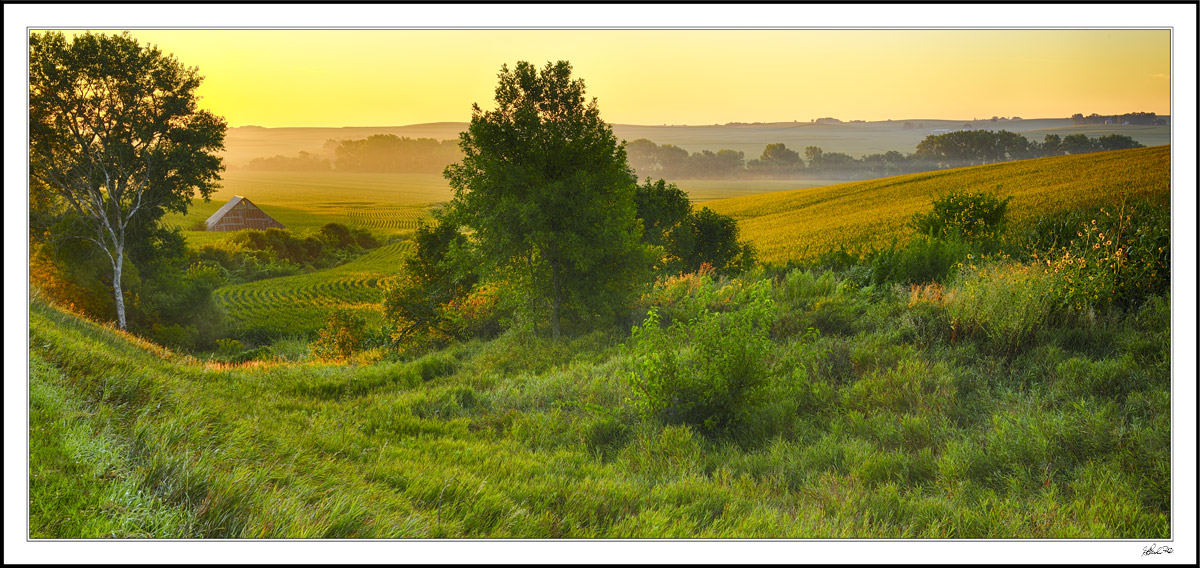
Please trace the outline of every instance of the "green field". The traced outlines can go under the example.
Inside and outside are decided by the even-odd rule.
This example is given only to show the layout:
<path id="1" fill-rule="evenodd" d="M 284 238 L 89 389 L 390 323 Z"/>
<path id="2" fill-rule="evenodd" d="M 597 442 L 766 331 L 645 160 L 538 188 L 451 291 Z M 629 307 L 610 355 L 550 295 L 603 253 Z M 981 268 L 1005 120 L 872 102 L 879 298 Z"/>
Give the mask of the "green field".
<path id="1" fill-rule="evenodd" d="M 417 220 L 425 216 L 430 205 L 449 200 L 452 195 L 451 190 L 443 178 L 436 174 L 368 174 L 333 172 L 254 172 L 234 170 L 225 173 L 221 188 L 212 195 L 210 201 L 195 200 L 187 215 L 169 214 L 164 222 L 182 227 L 189 244 L 197 245 L 224 239 L 228 234 L 186 230 L 198 222 L 202 222 L 235 195 L 246 197 L 268 214 L 292 230 L 299 232 L 315 229 L 326 223 L 335 222 L 369 229 L 382 237 L 405 234 L 415 228 Z"/>
<path id="2" fill-rule="evenodd" d="M 1013 198 L 1008 210 L 1012 223 L 1017 226 L 1038 214 L 1119 202 L 1119 195 L 1166 198 L 1170 191 L 1170 146 L 1155 147 L 1073 156 L 1054 157 L 923 173 L 822 187 L 710 201 L 704 205 L 738 220 L 743 236 L 758 247 L 761 260 L 778 263 L 805 259 L 843 245 L 850 250 L 885 246 L 894 238 L 902 238 L 910 232 L 905 226 L 915 212 L 927 210 L 934 196 L 955 189 L 968 192 L 987 191 Z"/>
<path id="3" fill-rule="evenodd" d="M 380 325 L 383 291 L 388 281 L 399 274 L 404 256 L 411 248 L 411 243 L 407 241 L 385 246 L 343 265 L 317 272 L 269 279 L 223 287 L 215 292 L 218 302 L 226 311 L 233 335 L 261 338 L 275 338 L 289 336 L 312 336 L 324 325 L 325 317 L 333 308 L 343 308 L 362 313 L 374 327 Z"/>

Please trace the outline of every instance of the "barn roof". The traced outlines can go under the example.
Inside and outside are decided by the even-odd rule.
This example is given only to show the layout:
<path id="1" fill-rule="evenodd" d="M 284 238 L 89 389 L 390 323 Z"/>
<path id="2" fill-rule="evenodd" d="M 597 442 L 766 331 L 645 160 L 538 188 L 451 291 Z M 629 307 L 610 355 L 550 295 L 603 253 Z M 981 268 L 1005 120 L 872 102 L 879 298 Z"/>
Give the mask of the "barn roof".
<path id="1" fill-rule="evenodd" d="M 230 210 L 245 198 L 241 196 L 233 196 L 235 197 L 220 208 L 206 220 L 205 225 L 209 226 L 218 221 Z M 248 199 L 247 202 L 252 204 Z"/>

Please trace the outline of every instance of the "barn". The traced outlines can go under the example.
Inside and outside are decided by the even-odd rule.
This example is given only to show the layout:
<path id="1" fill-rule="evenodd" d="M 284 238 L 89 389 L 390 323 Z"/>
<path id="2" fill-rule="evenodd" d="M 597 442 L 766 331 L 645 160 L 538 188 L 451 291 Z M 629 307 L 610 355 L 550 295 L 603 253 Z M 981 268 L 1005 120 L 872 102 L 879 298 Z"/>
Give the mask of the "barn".
<path id="1" fill-rule="evenodd" d="M 205 222 L 206 230 L 215 232 L 234 231 L 245 229 L 264 230 L 268 228 L 278 228 L 282 229 L 286 227 L 268 215 L 256 206 L 249 200 L 241 196 L 236 196 L 211 215 Z"/>

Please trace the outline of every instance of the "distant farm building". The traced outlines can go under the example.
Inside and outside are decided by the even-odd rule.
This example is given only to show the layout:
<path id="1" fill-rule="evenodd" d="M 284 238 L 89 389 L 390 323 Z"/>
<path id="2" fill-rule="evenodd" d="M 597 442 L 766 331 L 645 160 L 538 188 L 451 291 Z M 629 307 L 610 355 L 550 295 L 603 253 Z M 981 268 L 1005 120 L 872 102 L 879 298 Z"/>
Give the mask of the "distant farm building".
<path id="1" fill-rule="evenodd" d="M 282 229 L 286 227 L 268 215 L 256 206 L 249 200 L 241 196 L 236 196 L 205 220 L 206 231 L 221 232 L 248 229 L 264 230 L 270 228 L 278 228 Z"/>

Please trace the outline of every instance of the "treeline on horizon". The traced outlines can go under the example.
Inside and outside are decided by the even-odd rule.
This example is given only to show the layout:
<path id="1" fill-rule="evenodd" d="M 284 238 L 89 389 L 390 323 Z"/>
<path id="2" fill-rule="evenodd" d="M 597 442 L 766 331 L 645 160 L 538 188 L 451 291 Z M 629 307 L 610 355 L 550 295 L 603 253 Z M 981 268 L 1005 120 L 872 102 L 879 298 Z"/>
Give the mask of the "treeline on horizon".
<path id="1" fill-rule="evenodd" d="M 1113 134 L 1097 137 L 1075 134 L 1064 137 L 1049 133 L 1040 143 L 1006 130 L 960 130 L 926 137 L 918 144 L 915 152 L 908 154 L 892 151 L 854 157 L 842 152 L 827 152 L 817 146 L 806 146 L 801 153 L 781 143 L 767 144 L 759 158 L 746 160 L 744 152 L 727 149 L 692 152 L 672 144 L 657 144 L 645 138 L 626 143 L 627 162 L 640 178 L 753 180 L 758 179 L 866 179 L 1024 159 L 1143 147 L 1129 136 Z M 259 171 L 332 171 L 366 173 L 441 173 L 445 167 L 462 157 L 456 140 L 415 139 L 380 133 L 363 139 L 330 141 L 325 146 L 334 155 L 333 159 L 302 151 L 293 157 L 279 155 L 269 158 L 256 158 L 247 165 L 247 169 Z M 1126 116 L 1153 117 L 1153 113 L 1134 113 Z"/>
<path id="2" fill-rule="evenodd" d="M 909 154 L 894 151 L 865 155 L 858 158 L 839 152 L 826 152 L 818 146 L 804 147 L 804 156 L 780 143 L 768 144 L 759 158 L 746 161 L 743 152 L 725 149 L 692 153 L 672 144 L 658 145 L 646 139 L 638 139 L 626 145 L 629 165 L 642 177 L 650 176 L 671 179 L 866 179 L 1024 159 L 1144 147 L 1129 136 L 1113 134 L 1093 138 L 1080 133 L 1062 137 L 1052 134 L 1046 135 L 1042 142 L 1032 141 L 1022 135 L 1004 130 L 960 130 L 953 132 L 928 136 L 918 144 L 916 152 Z"/>
<path id="3" fill-rule="evenodd" d="M 1085 117 L 1082 113 L 1076 113 L 1070 117 L 1075 125 L 1100 124 L 1113 124 L 1159 126 L 1164 126 L 1168 124 L 1167 118 L 1159 117 L 1154 112 L 1135 112 L 1118 115 L 1102 115 L 1093 113 Z"/>
<path id="4" fill-rule="evenodd" d="M 372 173 L 441 173 L 447 165 L 461 159 L 462 153 L 458 146 L 458 140 L 438 140 L 430 138 L 410 138 L 387 134 L 376 134 L 363 139 L 349 140 L 329 140 L 324 147 L 335 157 L 331 160 L 323 155 L 300 151 L 297 156 L 278 155 L 267 158 L 255 158 L 246 165 L 247 169 L 259 171 L 338 171 Z"/>

